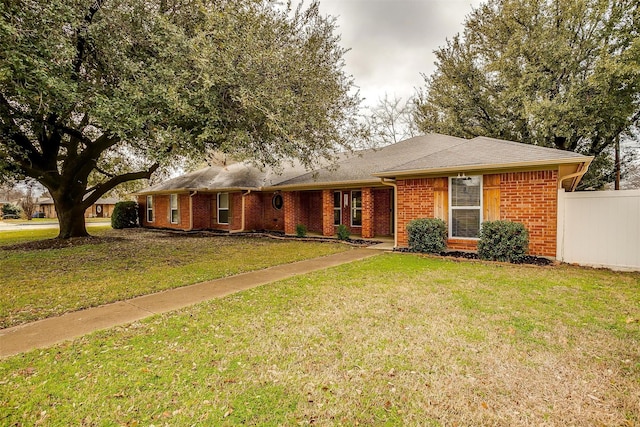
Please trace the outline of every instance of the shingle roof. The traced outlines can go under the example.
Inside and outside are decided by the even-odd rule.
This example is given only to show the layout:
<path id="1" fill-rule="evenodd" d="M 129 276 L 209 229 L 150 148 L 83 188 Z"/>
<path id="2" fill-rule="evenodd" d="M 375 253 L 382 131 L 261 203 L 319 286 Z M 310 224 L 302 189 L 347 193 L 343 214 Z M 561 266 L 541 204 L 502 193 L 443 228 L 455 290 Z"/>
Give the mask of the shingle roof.
<path id="1" fill-rule="evenodd" d="M 345 156 L 346 158 L 333 167 L 327 167 L 301 175 L 287 181 L 281 182 L 280 185 L 291 185 L 302 184 L 377 180 L 373 174 L 411 161 L 419 157 L 426 157 L 445 149 L 464 143 L 465 139 L 437 134 L 431 134 L 426 136 L 416 137 L 377 149 L 364 150 Z"/>
<path id="2" fill-rule="evenodd" d="M 115 198 L 100 198 L 93 204 L 115 204 L 120 201 L 119 199 Z M 36 201 L 37 204 L 42 205 L 54 204 L 54 203 L 53 199 L 49 198 L 41 198 Z"/>
<path id="3" fill-rule="evenodd" d="M 478 137 L 468 140 L 464 139 L 456 141 L 452 141 L 442 149 L 424 156 L 417 156 L 411 161 L 393 166 L 379 171 L 375 174 L 381 176 L 394 172 L 425 171 L 452 168 L 489 167 L 514 165 L 519 164 L 534 164 L 543 163 L 556 164 L 565 161 L 569 163 L 577 163 L 587 161 L 589 157 L 573 152 L 566 151 L 520 143 L 485 137 Z M 428 139 L 429 136 L 419 137 L 419 139 Z"/>
<path id="4" fill-rule="evenodd" d="M 462 171 L 495 167 L 505 168 L 530 165 L 552 165 L 566 163 L 589 163 L 591 158 L 576 153 L 485 137 L 466 139 L 438 134 L 430 134 L 412 138 L 378 149 L 369 149 L 341 155 L 336 163 L 308 172 L 300 164 L 284 165 L 280 172 L 269 169 L 261 170 L 245 162 L 223 167 L 214 166 L 195 171 L 151 187 L 136 194 L 144 194 L 183 190 L 257 189 L 268 187 L 303 187 L 328 185 L 337 183 L 378 182 L 379 178 L 407 174 L 416 174 L 451 170 Z"/>
<path id="5" fill-rule="evenodd" d="M 210 166 L 172 179 L 144 189 L 136 194 L 149 194 L 153 193 L 180 190 L 185 191 L 225 189 L 255 189 L 265 187 L 276 186 L 281 182 L 302 174 L 307 171 L 297 162 L 283 165 L 280 171 L 269 168 L 260 169 L 247 162 L 243 162 L 224 166 Z"/>

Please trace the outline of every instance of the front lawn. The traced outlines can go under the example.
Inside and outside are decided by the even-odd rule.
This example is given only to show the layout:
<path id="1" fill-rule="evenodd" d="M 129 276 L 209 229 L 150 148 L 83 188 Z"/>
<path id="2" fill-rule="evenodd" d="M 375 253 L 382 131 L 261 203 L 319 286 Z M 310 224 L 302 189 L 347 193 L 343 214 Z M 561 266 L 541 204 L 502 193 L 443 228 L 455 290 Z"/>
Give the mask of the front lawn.
<path id="1" fill-rule="evenodd" d="M 2 274 L 2 285 L 0 289 L 0 329 L 66 312 L 172 288 L 268 267 L 348 250 L 349 246 L 338 244 L 272 240 L 254 237 L 221 236 L 202 234 L 188 235 L 139 229 L 113 230 L 108 227 L 92 227 L 89 233 L 100 238 L 97 243 L 74 246 L 74 240 L 59 242 L 55 244 L 73 246 L 51 249 L 15 248 L 6 250 L 7 246 L 27 242 L 37 248 L 38 240 L 55 237 L 59 230 L 52 229 L 3 232 L 0 238 L 0 270 Z"/>
<path id="2" fill-rule="evenodd" d="M 3 425 L 323 425 L 497 425 L 501 426 L 564 425 L 634 426 L 640 422 L 640 275 L 569 267 L 537 267 L 461 262 L 401 254 L 388 254 L 286 280 L 99 333 L 70 343 L 6 359 L 0 366 L 0 420 Z"/>

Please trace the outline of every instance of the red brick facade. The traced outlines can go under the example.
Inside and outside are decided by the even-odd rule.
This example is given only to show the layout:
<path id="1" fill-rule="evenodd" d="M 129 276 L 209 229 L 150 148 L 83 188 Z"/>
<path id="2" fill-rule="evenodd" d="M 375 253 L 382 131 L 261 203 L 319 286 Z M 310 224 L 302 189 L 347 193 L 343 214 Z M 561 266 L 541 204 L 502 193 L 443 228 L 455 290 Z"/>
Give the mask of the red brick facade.
<path id="1" fill-rule="evenodd" d="M 500 207 L 501 219 L 515 221 L 523 223 L 529 232 L 529 252 L 535 255 L 556 256 L 557 228 L 557 185 L 558 175 L 557 171 L 543 171 L 501 173 L 500 192 Z"/>
<path id="2" fill-rule="evenodd" d="M 331 236 L 335 233 L 334 222 L 334 191 L 326 189 L 322 191 L 322 205 L 323 225 L 322 234 L 325 236 Z"/>
<path id="3" fill-rule="evenodd" d="M 482 207 L 484 219 L 498 219 L 522 222 L 529 232 L 529 252 L 534 255 L 554 257 L 556 250 L 557 199 L 557 170 L 502 173 L 484 176 L 484 206 Z M 420 179 L 397 180 L 398 194 L 398 246 L 407 246 L 406 226 L 411 219 L 439 217 L 447 222 L 448 216 L 448 189 L 442 184 L 449 178 L 420 178 Z M 477 250 L 477 239 L 448 239 L 447 248 L 457 250 Z M 496 201 L 495 206 L 491 202 L 494 196 Z"/>
<path id="4" fill-rule="evenodd" d="M 373 224 L 374 228 L 373 233 L 374 236 L 389 236 L 393 234 L 393 191 L 388 188 L 382 189 L 373 189 L 373 199 L 374 219 Z"/>
<path id="5" fill-rule="evenodd" d="M 406 229 L 407 225 L 411 220 L 419 218 L 434 218 L 434 178 L 421 178 L 419 179 L 413 179 L 397 180 L 397 207 L 398 211 L 397 218 L 397 234 L 398 246 L 407 247 L 408 238 Z"/>
<path id="6" fill-rule="evenodd" d="M 334 224 L 334 201 L 335 193 L 339 193 L 341 219 L 340 223 L 345 225 L 349 230 L 350 234 L 367 238 L 378 236 L 389 236 L 392 232 L 391 223 L 392 213 L 391 209 L 392 192 L 389 188 L 379 189 L 366 187 L 358 189 L 328 189 L 316 191 L 283 192 L 284 200 L 284 230 L 286 234 L 295 234 L 296 224 L 304 224 L 310 232 L 317 233 L 327 236 L 335 236 L 338 225 Z M 362 226 L 352 225 L 352 207 L 354 191 L 361 191 L 362 215 Z"/>
<path id="7" fill-rule="evenodd" d="M 154 195 L 153 222 L 146 222 L 146 197 L 142 196 L 138 198 L 143 226 L 186 230 L 195 229 L 216 229 L 228 231 L 276 230 L 295 235 L 297 224 L 304 224 L 309 232 L 330 236 L 335 235 L 337 226 L 334 222 L 334 197 L 337 192 L 340 196 L 340 223 L 346 225 L 352 235 L 367 238 L 392 235 L 394 229 L 393 224 L 394 194 L 392 188 L 364 187 L 352 189 L 330 189 L 310 191 L 257 192 L 229 193 L 229 224 L 218 224 L 217 193 L 184 193 L 178 195 L 178 223 L 170 223 L 169 195 Z M 488 174 L 483 176 L 483 204 L 481 208 L 483 220 L 501 219 L 522 222 L 530 233 L 529 252 L 534 255 L 555 256 L 556 246 L 557 202 L 557 170 Z M 448 177 L 397 179 L 397 238 L 399 246 L 407 246 L 406 227 L 409 221 L 419 218 L 440 218 L 448 222 L 449 210 Z M 476 250 L 477 239 L 457 239 L 448 239 L 448 249 L 463 250 Z M 360 192 L 362 226 L 352 225 L 354 191 Z M 282 209 L 275 209 L 273 201 L 276 195 L 282 196 Z"/>
<path id="8" fill-rule="evenodd" d="M 153 221 L 147 222 L 146 200 L 146 196 L 139 196 L 138 201 L 140 208 L 140 212 L 142 220 L 141 224 L 146 227 L 163 228 L 171 228 L 185 230 L 190 228 L 189 201 L 189 194 L 178 194 L 178 220 L 175 224 L 171 222 L 170 203 L 170 195 L 153 195 Z"/>
<path id="9" fill-rule="evenodd" d="M 146 196 L 138 196 L 138 202 L 140 209 L 141 224 L 146 227 L 157 228 L 166 228 L 184 230 L 206 230 L 239 231 L 243 229 L 243 211 L 242 206 L 244 197 L 244 229 L 249 231 L 258 230 L 284 230 L 284 209 L 274 209 L 272 201 L 274 193 L 260 193 L 256 192 L 246 193 L 235 192 L 229 194 L 229 206 L 228 223 L 218 223 L 218 193 L 198 193 L 194 194 L 179 194 L 179 221 L 175 223 L 170 223 L 169 201 L 171 195 L 153 195 L 153 221 L 147 222 Z M 189 213 L 193 211 L 193 223 Z"/>

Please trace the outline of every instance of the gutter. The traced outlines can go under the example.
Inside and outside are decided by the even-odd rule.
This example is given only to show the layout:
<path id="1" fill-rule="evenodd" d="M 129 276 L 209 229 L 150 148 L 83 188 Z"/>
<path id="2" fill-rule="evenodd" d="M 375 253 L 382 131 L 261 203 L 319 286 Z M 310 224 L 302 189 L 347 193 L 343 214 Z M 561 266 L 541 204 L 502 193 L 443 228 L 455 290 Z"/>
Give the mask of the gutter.
<path id="1" fill-rule="evenodd" d="M 394 193 L 394 216 L 393 220 L 394 236 L 394 248 L 398 248 L 398 210 L 397 203 L 398 205 L 397 191 L 397 187 L 396 180 L 382 177 L 380 183 L 383 185 L 393 187 Z"/>
<path id="2" fill-rule="evenodd" d="M 189 227 L 187 231 L 192 231 L 193 229 L 193 196 L 195 196 L 199 192 L 196 190 L 189 193 L 189 212 L 190 220 Z"/>
<path id="3" fill-rule="evenodd" d="M 245 197 L 249 195 L 252 191 L 253 190 L 249 189 L 245 191 L 247 192 L 241 194 L 241 229 L 237 230 L 229 230 L 229 233 L 237 233 L 244 232 L 245 230 Z"/>
<path id="4" fill-rule="evenodd" d="M 585 175 L 591 162 L 591 160 L 588 162 L 582 163 L 578 168 L 577 172 L 563 176 L 563 177 L 559 178 L 557 188 L 560 189 L 562 188 L 562 184 L 566 179 L 575 179 L 570 188 L 570 192 L 574 191 L 581 178 Z"/>
<path id="5" fill-rule="evenodd" d="M 391 178 L 421 176 L 447 174 L 461 172 L 467 172 L 476 171 L 481 172 L 493 170 L 540 168 L 548 166 L 556 166 L 570 164 L 581 164 L 590 163 L 594 157 L 583 157 L 579 158 L 570 158 L 547 160 L 493 164 L 477 164 L 463 165 L 423 169 L 401 170 L 394 170 L 374 173 L 371 175 L 380 178 Z"/>

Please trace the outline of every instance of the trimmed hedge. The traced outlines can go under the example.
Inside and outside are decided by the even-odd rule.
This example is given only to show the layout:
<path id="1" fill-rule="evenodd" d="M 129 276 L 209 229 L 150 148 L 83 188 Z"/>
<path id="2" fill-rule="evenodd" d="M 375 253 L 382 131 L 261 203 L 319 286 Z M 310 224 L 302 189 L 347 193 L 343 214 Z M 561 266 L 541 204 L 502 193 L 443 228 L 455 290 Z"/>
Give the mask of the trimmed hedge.
<path id="1" fill-rule="evenodd" d="M 443 220 L 435 218 L 425 218 L 410 221 L 407 226 L 408 238 L 408 246 L 411 251 L 430 253 L 441 253 L 446 249 L 447 233 L 447 228 L 446 224 Z"/>
<path id="2" fill-rule="evenodd" d="M 132 201 L 116 202 L 111 219 L 111 225 L 113 229 L 134 228 L 138 226 L 138 207 L 136 202 Z"/>
<path id="3" fill-rule="evenodd" d="M 523 261 L 528 251 L 529 237 L 528 232 L 522 223 L 501 220 L 484 222 L 481 226 L 478 245 L 478 255 L 480 259 L 515 263 L 519 263 Z"/>

